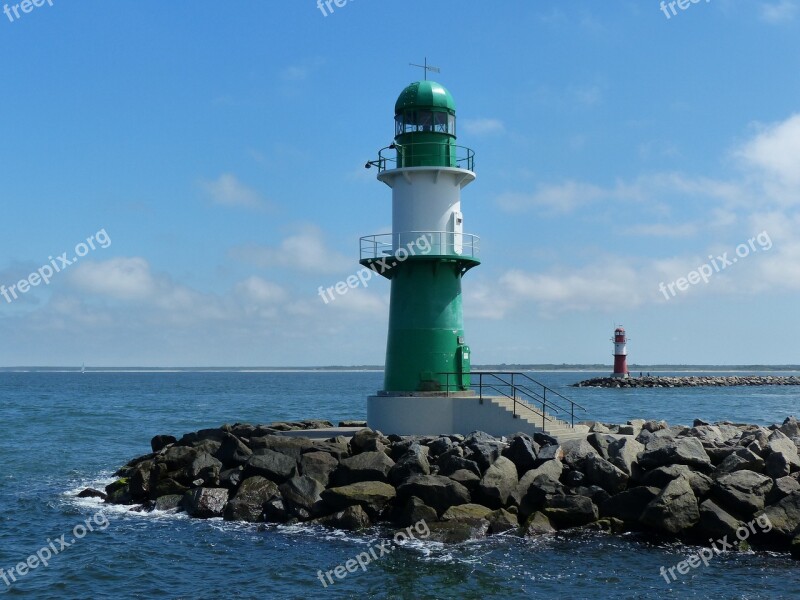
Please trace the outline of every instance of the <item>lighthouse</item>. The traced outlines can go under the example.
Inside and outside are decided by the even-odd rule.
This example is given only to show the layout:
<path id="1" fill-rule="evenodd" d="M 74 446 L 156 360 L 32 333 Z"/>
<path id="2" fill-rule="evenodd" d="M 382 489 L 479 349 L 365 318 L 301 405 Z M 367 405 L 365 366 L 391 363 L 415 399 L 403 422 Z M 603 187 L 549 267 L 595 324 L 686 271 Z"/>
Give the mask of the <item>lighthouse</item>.
<path id="1" fill-rule="evenodd" d="M 627 339 L 625 330 L 622 326 L 615 329 L 613 340 L 614 344 L 614 371 L 612 376 L 616 378 L 627 378 L 629 375 L 627 364 Z"/>
<path id="2" fill-rule="evenodd" d="M 399 94 L 394 111 L 394 142 L 379 152 L 378 158 L 366 164 L 378 169 L 377 179 L 392 189 L 392 233 L 361 237 L 360 263 L 391 280 L 390 309 L 383 389 L 368 399 L 368 424 L 387 433 L 406 433 L 419 431 L 419 419 L 428 420 L 423 426 L 431 432 L 450 432 L 453 428 L 453 400 L 462 397 L 475 397 L 470 390 L 470 349 L 466 342 L 462 310 L 462 277 L 479 263 L 479 238 L 465 231 L 460 192 L 476 179 L 473 150 L 456 144 L 456 109 L 452 95 L 443 85 L 425 80 L 411 83 Z"/>

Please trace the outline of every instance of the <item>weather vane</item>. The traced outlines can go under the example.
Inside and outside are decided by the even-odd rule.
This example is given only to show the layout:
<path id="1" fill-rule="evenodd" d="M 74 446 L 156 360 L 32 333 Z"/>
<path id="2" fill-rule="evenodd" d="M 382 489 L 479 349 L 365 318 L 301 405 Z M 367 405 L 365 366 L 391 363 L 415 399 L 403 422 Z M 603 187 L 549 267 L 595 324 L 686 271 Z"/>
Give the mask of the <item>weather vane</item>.
<path id="1" fill-rule="evenodd" d="M 427 80 L 427 75 L 429 71 L 435 73 L 440 73 L 441 71 L 439 67 L 429 66 L 427 62 L 427 56 L 425 59 L 424 65 L 420 65 L 412 63 L 409 63 L 410 66 L 421 68 L 424 70 L 425 80 Z"/>

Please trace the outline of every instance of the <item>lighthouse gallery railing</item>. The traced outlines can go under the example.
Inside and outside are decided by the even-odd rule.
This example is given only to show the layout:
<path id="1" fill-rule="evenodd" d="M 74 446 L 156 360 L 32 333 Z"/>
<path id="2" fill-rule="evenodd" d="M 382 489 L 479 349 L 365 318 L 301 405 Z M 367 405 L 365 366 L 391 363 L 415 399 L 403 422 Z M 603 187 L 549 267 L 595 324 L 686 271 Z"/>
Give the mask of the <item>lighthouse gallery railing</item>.
<path id="1" fill-rule="evenodd" d="M 470 387 L 477 389 L 481 403 L 484 397 L 484 390 L 498 394 L 513 401 L 513 413 L 515 417 L 521 417 L 524 410 L 542 419 L 542 430 L 546 429 L 546 422 L 551 421 L 545 414 L 549 413 L 557 418 L 562 417 L 566 419 L 569 415 L 569 422 L 573 428 L 575 424 L 575 409 L 585 411 L 585 408 L 551 388 L 521 372 L 483 371 L 475 371 L 470 373 L 471 380 Z M 446 393 L 460 390 L 459 383 L 463 373 L 439 373 L 446 376 Z M 541 414 L 527 404 L 541 405 Z M 553 400 L 553 396 L 561 400 L 561 405 Z M 569 403 L 569 408 L 562 406 L 563 403 Z M 451 387 L 451 376 L 455 377 Z"/>
<path id="2" fill-rule="evenodd" d="M 376 259 L 391 256 L 396 256 L 402 250 L 406 256 L 454 256 L 474 258 L 478 258 L 480 247 L 480 238 L 472 234 L 441 231 L 408 231 L 410 232 L 391 233 L 366 236 L 360 238 L 360 259 Z"/>

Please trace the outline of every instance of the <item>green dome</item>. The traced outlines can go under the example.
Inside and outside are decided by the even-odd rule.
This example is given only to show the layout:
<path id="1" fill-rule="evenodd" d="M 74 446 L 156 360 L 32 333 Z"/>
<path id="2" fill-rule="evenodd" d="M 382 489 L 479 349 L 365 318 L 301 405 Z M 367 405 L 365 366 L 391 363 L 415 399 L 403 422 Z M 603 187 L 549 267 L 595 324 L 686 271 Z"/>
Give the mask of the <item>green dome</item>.
<path id="1" fill-rule="evenodd" d="M 432 81 L 418 81 L 407 86 L 401 93 L 396 103 L 395 110 L 397 114 L 409 109 L 437 109 L 446 111 L 455 114 L 455 104 L 452 96 L 448 90 L 440 84 Z"/>

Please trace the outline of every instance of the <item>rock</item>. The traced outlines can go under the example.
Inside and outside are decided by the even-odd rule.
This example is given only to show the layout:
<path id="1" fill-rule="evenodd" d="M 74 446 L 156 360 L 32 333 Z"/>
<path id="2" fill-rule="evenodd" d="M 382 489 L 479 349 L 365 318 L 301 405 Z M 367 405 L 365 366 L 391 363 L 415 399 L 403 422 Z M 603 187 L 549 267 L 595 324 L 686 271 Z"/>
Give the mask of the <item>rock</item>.
<path id="1" fill-rule="evenodd" d="M 780 428 L 780 431 L 789 438 L 800 437 L 800 424 L 795 417 L 791 416 L 786 418 Z"/>
<path id="2" fill-rule="evenodd" d="M 452 506 L 445 511 L 441 518 L 444 521 L 458 520 L 468 522 L 479 521 L 483 519 L 493 511 L 485 506 L 470 503 L 456 506 Z"/>
<path id="3" fill-rule="evenodd" d="M 556 530 L 547 516 L 541 512 L 537 511 L 529 518 L 525 525 L 524 532 L 525 537 L 534 537 L 557 532 Z"/>
<path id="4" fill-rule="evenodd" d="M 535 467 L 537 458 L 536 451 L 534 447 L 535 443 L 526 436 L 520 435 L 513 439 L 507 448 L 502 451 L 502 456 L 510 460 L 516 468 L 517 472 L 521 475 Z"/>
<path id="5" fill-rule="evenodd" d="M 225 506 L 228 501 L 228 490 L 223 488 L 205 488 L 201 487 L 187 493 L 185 501 L 186 511 L 191 517 L 205 519 L 221 517 Z"/>
<path id="6" fill-rule="evenodd" d="M 558 439 L 542 432 L 535 432 L 533 436 L 534 442 L 540 446 L 540 449 L 547 446 L 559 445 Z"/>
<path id="7" fill-rule="evenodd" d="M 611 432 L 609 428 L 603 424 L 599 422 L 595 422 L 590 425 L 589 431 L 593 433 L 607 434 Z"/>
<path id="8" fill-rule="evenodd" d="M 203 452 L 195 457 L 187 469 L 187 474 L 192 481 L 201 479 L 207 484 L 219 485 L 219 474 L 224 464 L 206 452 Z"/>
<path id="9" fill-rule="evenodd" d="M 459 483 L 469 490 L 471 493 L 478 488 L 481 478 L 473 472 L 465 469 L 461 469 L 447 476 L 449 478 Z"/>
<path id="10" fill-rule="evenodd" d="M 730 454 L 720 463 L 717 469 L 717 473 L 730 473 L 742 470 L 747 470 L 760 473 L 763 473 L 765 466 L 764 460 L 757 454 L 747 448 L 741 448 Z"/>
<path id="11" fill-rule="evenodd" d="M 488 533 L 491 535 L 498 534 L 519 529 L 519 522 L 517 516 L 503 509 L 499 509 L 490 513 L 485 517 L 489 524 Z"/>
<path id="12" fill-rule="evenodd" d="M 570 470 L 565 473 L 563 477 L 563 481 L 567 486 L 572 487 L 577 487 L 583 485 L 586 481 L 586 475 L 579 471 Z"/>
<path id="13" fill-rule="evenodd" d="M 442 436 L 433 441 L 428 445 L 429 451 L 432 456 L 439 456 L 451 449 L 453 446 L 453 442 L 447 437 Z"/>
<path id="14" fill-rule="evenodd" d="M 237 467 L 232 469 L 227 469 L 219 473 L 219 481 L 220 487 L 224 487 L 234 492 L 239 486 L 242 480 L 243 467 Z"/>
<path id="15" fill-rule="evenodd" d="M 587 438 L 587 442 L 593 447 L 602 458 L 608 460 L 609 456 L 609 446 L 619 440 L 616 436 L 598 433 L 591 433 Z"/>
<path id="16" fill-rule="evenodd" d="M 151 440 L 151 447 L 153 452 L 155 453 L 159 452 L 167 446 L 176 443 L 177 439 L 173 436 L 169 435 L 155 435 Z"/>
<path id="17" fill-rule="evenodd" d="M 646 470 L 666 465 L 681 464 L 707 469 L 711 469 L 711 461 L 700 441 L 694 438 L 673 439 L 669 438 L 656 438 L 647 444 L 645 450 L 639 458 L 639 465 Z"/>
<path id="18" fill-rule="evenodd" d="M 338 427 L 343 428 L 355 428 L 353 427 L 366 428 L 367 426 L 367 421 L 359 420 L 343 420 L 345 421 L 340 421 Z"/>
<path id="19" fill-rule="evenodd" d="M 601 487 L 596 485 L 592 485 L 590 486 L 580 486 L 569 490 L 569 495 L 578 495 L 588 497 L 598 506 L 612 497 L 608 492 Z"/>
<path id="20" fill-rule="evenodd" d="M 589 498 L 582 496 L 547 495 L 542 512 L 554 523 L 560 528 L 578 527 L 596 521 L 599 515 L 597 508 Z"/>
<path id="21" fill-rule="evenodd" d="M 588 482 L 601 487 L 613 495 L 625 490 L 630 476 L 618 468 L 608 461 L 595 454 L 591 454 L 585 459 L 584 470 Z"/>
<path id="22" fill-rule="evenodd" d="M 360 505 L 370 514 L 379 515 L 384 509 L 397 495 L 396 489 L 387 483 L 376 481 L 359 482 L 345 486 L 330 488 L 321 493 L 322 501 L 335 510 L 340 510 L 352 505 Z"/>
<path id="23" fill-rule="evenodd" d="M 536 476 L 527 488 L 522 488 L 522 482 L 516 493 L 516 497 L 518 501 L 520 513 L 524 516 L 529 515 L 543 507 L 547 497 L 557 495 L 566 495 L 566 489 L 558 480 L 553 478 L 550 475 L 545 474 Z"/>
<path id="24" fill-rule="evenodd" d="M 436 510 L 427 505 L 419 498 L 412 496 L 406 502 L 397 520 L 399 525 L 404 526 L 411 526 L 420 522 L 432 523 L 438 520 L 438 516 Z"/>
<path id="25" fill-rule="evenodd" d="M 301 458 L 302 454 L 318 449 L 315 442 L 307 438 L 295 437 L 288 437 L 280 435 L 269 434 L 264 436 L 254 437 L 250 439 L 249 447 L 253 450 L 254 455 L 262 454 L 268 451 L 276 452 L 292 459 L 297 463 Z"/>
<path id="26" fill-rule="evenodd" d="M 685 465 L 669 465 L 671 466 L 660 467 L 646 473 L 641 482 L 647 486 L 657 487 L 660 489 L 664 488 L 671 481 L 681 476 L 687 478 L 697 499 L 707 496 L 710 492 L 712 487 L 712 482 L 711 478 L 705 475 L 691 470 L 691 468 Z"/>
<path id="27" fill-rule="evenodd" d="M 482 475 L 481 470 L 476 462 L 460 457 L 453 455 L 443 455 L 437 462 L 440 475 L 448 476 L 460 470 L 468 470 L 474 473 L 479 479 Z"/>
<path id="28" fill-rule="evenodd" d="M 584 466 L 587 459 L 590 455 L 600 456 L 595 449 L 589 442 L 584 439 L 570 440 L 562 445 L 564 456 L 563 460 L 564 464 L 574 469 L 583 471 Z"/>
<path id="29" fill-rule="evenodd" d="M 700 517 L 698 503 L 687 478 L 681 476 L 668 484 L 655 499 L 650 502 L 640 518 L 640 522 L 652 528 L 672 534 L 679 534 L 689 529 L 699 521 Z"/>
<path id="30" fill-rule="evenodd" d="M 426 475 L 430 474 L 430 465 L 427 457 L 420 444 L 413 444 L 406 452 L 391 468 L 388 474 L 389 481 L 396 486 L 400 484 L 412 475 L 417 474 Z"/>
<path id="31" fill-rule="evenodd" d="M 376 451 L 377 443 L 380 443 L 383 437 L 380 433 L 369 428 L 365 428 L 356 432 L 351 439 L 349 444 L 351 453 L 355 455 L 368 451 Z"/>
<path id="32" fill-rule="evenodd" d="M 704 533 L 716 539 L 721 539 L 727 535 L 731 540 L 735 539 L 737 529 L 744 524 L 731 515 L 712 500 L 708 499 L 700 505 L 700 526 Z"/>
<path id="33" fill-rule="evenodd" d="M 175 494 L 176 495 L 169 495 L 158 497 L 152 510 L 166 512 L 167 511 L 177 511 L 182 507 L 183 501 L 183 496 Z"/>
<path id="34" fill-rule="evenodd" d="M 129 505 L 134 504 L 129 487 L 129 479 L 125 478 L 122 478 L 106 486 L 105 491 L 106 497 L 104 502 L 111 504 L 118 504 Z"/>
<path id="35" fill-rule="evenodd" d="M 439 515 L 452 506 L 469 503 L 471 499 L 468 490 L 460 484 L 446 477 L 437 475 L 413 475 L 397 489 L 397 494 L 400 499 L 406 499 L 412 496 L 418 497 L 427 505 L 433 507 Z"/>
<path id="36" fill-rule="evenodd" d="M 632 488 L 614 496 L 600 504 L 600 514 L 604 517 L 611 517 L 620 519 L 627 523 L 635 523 L 639 522 L 646 508 L 659 494 L 661 490 L 656 487 L 641 486 Z"/>
<path id="37" fill-rule="evenodd" d="M 263 520 L 264 505 L 280 494 L 277 484 L 261 476 L 254 476 L 244 480 L 239 487 L 235 495 L 226 505 L 223 512 L 223 519 L 231 521 L 259 522 Z"/>
<path id="38" fill-rule="evenodd" d="M 765 508 L 764 514 L 771 524 L 774 531 L 790 539 L 800 534 L 800 492 L 794 492 L 780 501 Z"/>
<path id="39" fill-rule="evenodd" d="M 629 476 L 633 474 L 634 465 L 638 463 L 638 455 L 645 450 L 644 445 L 632 438 L 624 437 L 615 441 L 608 446 L 608 459 L 611 463 Z"/>
<path id="40" fill-rule="evenodd" d="M 169 471 L 175 471 L 179 469 L 187 467 L 195 459 L 199 452 L 193 448 L 184 446 L 171 446 L 163 453 L 163 459 Z"/>
<path id="41" fill-rule="evenodd" d="M 768 454 L 766 466 L 766 474 L 773 478 L 778 478 L 789 475 L 792 471 L 796 471 L 800 469 L 800 459 L 797 448 L 792 440 L 785 435 L 781 430 L 776 430 L 769 436 L 766 450 Z"/>
<path id="42" fill-rule="evenodd" d="M 79 498 L 97 498 L 105 500 L 107 496 L 105 493 L 92 488 L 86 488 L 80 492 L 77 496 Z"/>
<path id="43" fill-rule="evenodd" d="M 358 531 L 370 527 L 372 522 L 366 511 L 360 505 L 348 506 L 343 510 L 327 516 L 315 520 L 314 522 L 322 525 L 341 530 Z"/>
<path id="44" fill-rule="evenodd" d="M 482 474 L 501 456 L 501 452 L 503 448 L 503 444 L 496 442 L 480 442 L 475 441 L 465 444 L 470 451 L 466 458 L 477 463 Z"/>
<path id="45" fill-rule="evenodd" d="M 562 447 L 558 444 L 553 444 L 553 445 L 542 447 L 537 454 L 537 458 L 535 466 L 540 466 L 540 465 L 553 460 L 562 461 L 564 457 L 564 452 Z"/>
<path id="46" fill-rule="evenodd" d="M 220 448 L 215 457 L 227 467 L 238 466 L 244 465 L 252 454 L 252 450 L 246 445 L 236 436 L 226 432 L 223 436 Z"/>
<path id="47" fill-rule="evenodd" d="M 320 495 L 326 488 L 318 481 L 308 476 L 295 476 L 283 484 L 279 488 L 285 507 L 291 515 L 304 520 L 317 516 L 323 511 L 322 499 Z"/>
<path id="48" fill-rule="evenodd" d="M 629 424 L 625 425 L 620 425 L 618 428 L 617 433 L 621 435 L 632 436 L 637 436 L 641 431 L 641 427 L 637 428 Z"/>
<path id="49" fill-rule="evenodd" d="M 687 435 L 698 439 L 702 442 L 714 445 L 723 443 L 726 441 L 721 431 L 718 427 L 706 424 L 701 426 L 696 425 L 687 431 Z"/>
<path id="50" fill-rule="evenodd" d="M 796 492 L 800 492 L 800 482 L 794 478 L 789 476 L 785 476 L 775 480 L 773 488 L 767 497 L 767 501 L 769 504 L 773 504 L 785 497 Z"/>
<path id="51" fill-rule="evenodd" d="M 264 516 L 266 521 L 272 523 L 284 523 L 289 520 L 289 514 L 282 499 L 278 497 L 267 502 L 264 506 Z"/>
<path id="52" fill-rule="evenodd" d="M 246 461 L 243 476 L 247 478 L 258 475 L 280 484 L 284 482 L 297 474 L 297 462 L 292 458 L 284 454 L 268 449 L 261 449 L 259 454 L 254 454 Z"/>
<path id="53" fill-rule="evenodd" d="M 457 544 L 485 537 L 488 530 L 488 521 L 483 520 L 476 524 L 454 520 L 445 522 L 432 522 L 428 524 L 430 534 L 427 540 L 440 542 L 444 544 Z"/>
<path id="54" fill-rule="evenodd" d="M 652 433 L 663 430 L 668 429 L 669 427 L 666 421 L 657 421 L 651 420 L 646 422 L 642 425 L 642 429 L 648 431 Z"/>
<path id="55" fill-rule="evenodd" d="M 155 488 L 151 490 L 151 495 L 157 498 L 158 497 L 169 495 L 179 495 L 183 496 L 188 490 L 189 488 L 181 483 L 169 477 L 165 478 L 159 479 L 155 486 Z"/>
<path id="56" fill-rule="evenodd" d="M 376 481 L 389 482 L 389 474 L 395 463 L 384 452 L 367 451 L 342 460 L 331 476 L 331 481 L 333 485 L 338 487 L 364 481 Z"/>
<path id="57" fill-rule="evenodd" d="M 747 518 L 764 509 L 765 498 L 772 488 L 773 484 L 772 479 L 751 471 L 744 470 L 719 476 L 711 492 L 723 505 L 742 517 Z"/>
<path id="58" fill-rule="evenodd" d="M 506 457 L 500 456 L 486 471 L 479 485 L 479 494 L 486 505 L 493 509 L 501 508 L 507 505 L 510 496 L 516 489 L 518 482 L 518 477 L 517 470 L 513 462 Z"/>
<path id="59" fill-rule="evenodd" d="M 338 467 L 338 461 L 328 453 L 319 451 L 302 454 L 300 462 L 300 472 L 304 475 L 311 477 L 321 483 L 324 487 L 328 485 L 331 473 Z"/>

